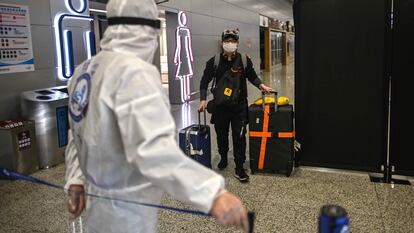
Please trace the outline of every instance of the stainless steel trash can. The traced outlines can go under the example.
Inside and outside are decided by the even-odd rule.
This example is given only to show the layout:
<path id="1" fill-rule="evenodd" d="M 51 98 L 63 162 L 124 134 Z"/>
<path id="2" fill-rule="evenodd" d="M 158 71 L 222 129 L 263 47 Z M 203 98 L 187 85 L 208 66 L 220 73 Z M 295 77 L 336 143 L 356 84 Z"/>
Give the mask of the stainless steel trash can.
<path id="1" fill-rule="evenodd" d="M 0 121 L 0 166 L 27 175 L 39 170 L 38 150 L 36 140 L 35 124 L 33 121 L 21 120 L 9 120 L 5 121 Z"/>
<path id="2" fill-rule="evenodd" d="M 68 137 L 67 133 L 68 129 L 68 95 L 66 86 L 57 86 L 38 90 L 28 91 L 21 94 L 21 106 L 22 116 L 27 119 L 34 120 L 36 125 L 36 134 L 39 151 L 39 162 L 40 168 L 48 168 L 64 162 L 64 152 L 68 141 Z"/>

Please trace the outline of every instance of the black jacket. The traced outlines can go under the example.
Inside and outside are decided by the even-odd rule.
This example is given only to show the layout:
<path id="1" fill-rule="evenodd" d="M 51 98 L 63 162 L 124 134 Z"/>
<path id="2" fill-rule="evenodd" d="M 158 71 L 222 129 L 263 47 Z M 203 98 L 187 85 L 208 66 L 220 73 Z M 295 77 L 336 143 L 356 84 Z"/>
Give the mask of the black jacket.
<path id="1" fill-rule="evenodd" d="M 247 85 L 246 78 L 254 85 L 259 88 L 259 87 L 262 82 L 258 77 L 253 67 L 253 63 L 249 57 L 247 59 L 247 65 L 243 64 L 245 69 L 243 73 L 242 78 L 240 85 L 241 93 L 240 98 L 243 99 L 247 98 Z M 209 83 L 213 80 L 215 68 L 214 70 L 214 56 L 208 61 L 207 61 L 203 76 L 200 83 L 200 100 L 206 100 L 208 88 Z M 224 57 L 222 52 L 219 58 L 217 57 L 216 59 L 220 59 L 220 62 L 218 64 L 216 76 L 216 84 L 228 69 L 229 70 L 232 67 L 233 63 L 236 60 L 235 56 L 231 61 Z M 243 56 L 239 53 L 236 53 L 236 56 Z"/>

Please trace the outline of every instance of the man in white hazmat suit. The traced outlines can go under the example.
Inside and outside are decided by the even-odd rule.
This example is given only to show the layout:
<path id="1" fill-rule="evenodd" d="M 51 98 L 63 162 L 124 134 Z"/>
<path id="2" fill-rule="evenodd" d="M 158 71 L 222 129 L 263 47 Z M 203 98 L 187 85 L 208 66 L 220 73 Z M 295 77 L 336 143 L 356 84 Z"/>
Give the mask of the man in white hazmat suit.
<path id="1" fill-rule="evenodd" d="M 69 191 L 68 209 L 76 217 L 81 214 L 86 203 L 85 226 L 89 233 L 131 233 L 150 233 L 156 231 L 157 221 L 157 209 L 129 204 L 113 200 L 94 199 L 83 195 L 84 191 L 95 195 L 144 203 L 159 204 L 164 191 L 176 199 L 189 204 L 206 213 L 211 213 L 221 225 L 233 226 L 248 230 L 247 212 L 237 197 L 224 190 L 224 181 L 223 177 L 195 162 L 183 154 L 177 145 L 175 124 L 171 115 L 168 97 L 163 92 L 160 75 L 157 69 L 151 64 L 157 45 L 159 23 L 158 19 L 158 11 L 153 0 L 110 0 L 107 5 L 108 27 L 101 44 L 102 51 L 90 60 L 79 65 L 68 85 L 69 98 L 69 143 L 66 150 L 66 187 Z"/>

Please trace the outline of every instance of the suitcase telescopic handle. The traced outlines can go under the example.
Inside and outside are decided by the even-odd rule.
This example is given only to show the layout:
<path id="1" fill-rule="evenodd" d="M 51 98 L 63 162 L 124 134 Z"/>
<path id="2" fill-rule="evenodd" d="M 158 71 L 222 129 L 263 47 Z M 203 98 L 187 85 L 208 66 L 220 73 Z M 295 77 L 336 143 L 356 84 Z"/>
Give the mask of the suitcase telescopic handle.
<path id="1" fill-rule="evenodd" d="M 264 111 L 265 107 L 265 95 L 266 95 L 264 91 L 262 91 L 262 108 Z M 270 91 L 270 93 L 275 95 L 275 101 L 277 104 L 277 98 L 278 92 L 276 91 Z"/>
<path id="2" fill-rule="evenodd" d="M 198 117 L 199 129 L 201 129 L 201 111 L 198 111 Z M 204 126 L 206 126 L 207 125 L 206 120 L 206 111 L 205 110 L 203 111 L 204 115 Z"/>

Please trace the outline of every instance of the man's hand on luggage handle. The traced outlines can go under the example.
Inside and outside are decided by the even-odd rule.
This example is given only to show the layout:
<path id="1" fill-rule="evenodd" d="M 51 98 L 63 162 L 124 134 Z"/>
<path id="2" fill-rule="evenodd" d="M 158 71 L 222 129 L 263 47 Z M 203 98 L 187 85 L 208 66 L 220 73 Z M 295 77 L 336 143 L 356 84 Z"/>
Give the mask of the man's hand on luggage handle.
<path id="1" fill-rule="evenodd" d="M 263 84 L 262 84 L 259 86 L 261 90 L 267 94 L 272 94 L 270 93 L 274 90 L 273 89 Z"/>
<path id="2" fill-rule="evenodd" d="M 206 100 L 201 100 L 199 104 L 199 105 L 198 109 L 200 113 L 201 112 L 205 111 L 205 110 L 207 106 L 206 107 L 207 103 L 206 105 Z"/>

